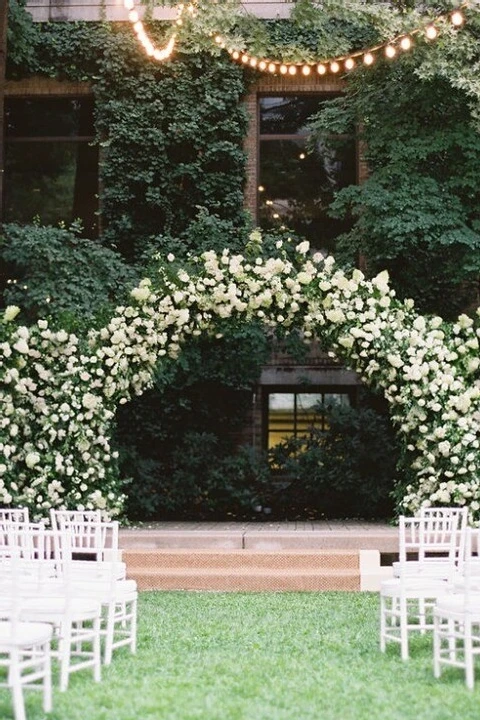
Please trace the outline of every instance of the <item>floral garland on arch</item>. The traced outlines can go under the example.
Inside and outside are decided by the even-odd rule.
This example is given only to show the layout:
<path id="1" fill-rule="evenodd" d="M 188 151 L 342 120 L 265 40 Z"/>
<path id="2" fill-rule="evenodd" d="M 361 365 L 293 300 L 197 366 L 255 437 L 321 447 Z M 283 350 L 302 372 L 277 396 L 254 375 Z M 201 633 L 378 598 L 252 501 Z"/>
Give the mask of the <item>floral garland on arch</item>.
<path id="1" fill-rule="evenodd" d="M 151 386 L 155 366 L 165 356 L 177 358 L 185 338 L 208 332 L 221 335 L 222 323 L 231 319 L 260 318 L 266 326 L 300 330 L 307 341 L 320 337 L 332 355 L 359 373 L 365 383 L 382 389 L 391 406 L 391 415 L 404 446 L 409 483 L 400 506 L 407 512 L 413 512 L 423 505 L 456 504 L 469 506 L 472 518 L 480 515 L 480 362 L 479 357 L 480 313 L 474 319 L 462 314 L 454 324 L 417 314 L 412 301 L 400 302 L 390 288 L 386 271 L 369 280 L 357 269 L 348 274 L 336 267 L 333 257 L 310 256 L 308 242 L 301 242 L 293 252 L 279 241 L 274 257 L 262 257 L 261 233 L 253 231 L 247 256 L 206 252 L 180 268 L 173 255 L 158 260 L 158 273 L 131 291 L 132 305 L 117 308 L 108 325 L 81 338 L 64 330 L 52 330 L 45 319 L 30 327 L 16 325 L 17 307 L 6 307 L 0 329 L 0 505 L 27 505 L 36 517 L 46 515 L 51 507 L 100 508 L 109 516 L 120 515 L 125 498 L 119 478 L 116 453 L 111 450 L 111 435 L 117 406 Z"/>

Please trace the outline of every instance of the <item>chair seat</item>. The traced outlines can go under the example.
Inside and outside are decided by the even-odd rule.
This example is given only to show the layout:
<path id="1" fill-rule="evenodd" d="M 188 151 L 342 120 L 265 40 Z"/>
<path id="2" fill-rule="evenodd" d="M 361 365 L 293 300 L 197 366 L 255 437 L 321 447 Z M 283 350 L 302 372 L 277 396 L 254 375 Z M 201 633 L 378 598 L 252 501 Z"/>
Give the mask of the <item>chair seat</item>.
<path id="1" fill-rule="evenodd" d="M 73 598 L 68 600 L 64 597 L 46 597 L 44 598 L 30 598 L 22 602 L 21 615 L 22 619 L 29 619 L 38 620 L 47 619 L 53 622 L 61 622 L 67 614 L 71 621 L 94 619 L 100 615 L 100 603 L 93 598 Z"/>
<path id="2" fill-rule="evenodd" d="M 436 559 L 430 559 L 426 561 L 409 561 L 404 564 L 405 572 L 408 577 L 417 575 L 421 573 L 423 577 L 426 576 L 445 579 L 449 579 L 452 574 L 452 568 L 448 558 L 440 558 Z M 394 578 L 395 577 L 399 577 L 400 573 L 401 563 L 397 561 L 392 564 Z"/>
<path id="3" fill-rule="evenodd" d="M 51 626 L 45 623 L 27 622 L 22 622 L 16 623 L 14 628 L 13 623 L 9 621 L 0 621 L 0 650 L 3 651 L 8 648 L 13 646 L 18 647 L 29 647 L 51 641 L 53 631 Z"/>
<path id="4" fill-rule="evenodd" d="M 480 622 L 480 596 L 470 596 L 467 600 L 463 593 L 441 595 L 437 600 L 435 607 L 435 611 L 439 614 L 457 615 L 462 616 L 467 612 L 471 617 L 471 619 L 478 619 Z"/>
<path id="5" fill-rule="evenodd" d="M 115 582 L 113 586 L 110 582 L 94 580 L 92 582 L 73 580 L 73 587 L 75 594 L 83 598 L 88 597 L 93 597 L 98 599 L 104 604 L 111 601 L 113 592 L 114 598 L 117 602 L 127 602 L 136 598 L 138 594 L 137 589 L 137 584 L 135 580 L 123 580 Z"/>
<path id="6" fill-rule="evenodd" d="M 402 580 L 399 578 L 392 578 L 381 582 L 381 595 L 388 596 L 396 596 L 403 592 L 410 597 L 433 597 L 446 591 L 448 584 L 446 580 L 441 578 L 418 576 L 408 576 L 408 580 L 404 581 L 402 588 Z"/>

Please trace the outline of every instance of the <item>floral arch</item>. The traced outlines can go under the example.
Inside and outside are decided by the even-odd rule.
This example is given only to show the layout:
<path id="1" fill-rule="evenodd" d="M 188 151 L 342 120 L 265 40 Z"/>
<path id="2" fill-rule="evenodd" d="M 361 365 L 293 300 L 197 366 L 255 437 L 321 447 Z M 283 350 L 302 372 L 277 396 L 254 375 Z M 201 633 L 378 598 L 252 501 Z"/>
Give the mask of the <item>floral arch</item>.
<path id="1" fill-rule="evenodd" d="M 0 452 L 0 504 L 28 505 L 36 516 L 47 514 L 50 507 L 100 508 L 110 515 L 120 514 L 124 498 L 110 439 L 117 407 L 150 386 L 156 364 L 164 356 L 177 357 L 187 336 L 208 332 L 220 335 L 224 319 L 260 318 L 267 327 L 281 326 L 302 331 L 306 341 L 319 337 L 346 366 L 357 371 L 365 383 L 381 389 L 391 406 L 391 415 L 403 444 L 405 470 L 411 479 L 401 503 L 405 512 L 413 512 L 421 505 L 450 503 L 469 506 L 474 518 L 480 511 L 479 437 L 480 431 L 479 312 L 474 319 L 462 314 L 454 324 L 417 314 L 412 301 L 400 302 L 390 288 L 386 271 L 369 280 L 357 269 L 348 274 L 336 267 L 333 257 L 311 256 L 306 241 L 291 249 L 279 243 L 274 257 L 263 257 L 259 233 L 252 233 L 256 251 L 242 255 L 208 252 L 180 267 L 172 255 L 158 261 L 158 272 L 131 291 L 131 305 L 117 308 L 108 325 L 81 338 L 62 329 L 51 329 L 46 319 L 30 327 L 16 325 L 17 307 L 7 307 L 0 325 Z"/>

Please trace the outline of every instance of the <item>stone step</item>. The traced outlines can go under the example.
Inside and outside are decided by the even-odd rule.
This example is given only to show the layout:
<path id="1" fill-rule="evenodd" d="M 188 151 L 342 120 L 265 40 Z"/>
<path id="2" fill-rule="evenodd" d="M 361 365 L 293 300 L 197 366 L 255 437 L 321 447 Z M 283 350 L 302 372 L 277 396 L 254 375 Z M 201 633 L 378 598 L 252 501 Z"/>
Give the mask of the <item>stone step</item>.
<path id="1" fill-rule="evenodd" d="M 360 575 L 358 570 L 348 569 L 310 569 L 273 571 L 262 568 L 253 568 L 226 570 L 211 569 L 191 570 L 178 568 L 170 569 L 160 573 L 155 570 L 136 569 L 132 576 L 137 582 L 139 590 L 196 590 L 229 592 L 234 591 L 247 592 L 270 591 L 325 591 L 329 590 L 360 591 Z"/>
<path id="2" fill-rule="evenodd" d="M 170 550 L 123 550 L 123 558 L 126 563 L 128 577 L 136 580 L 140 590 L 200 590 L 223 591 L 287 591 L 360 590 L 360 567 L 358 551 L 340 551 L 294 550 L 277 552 L 273 551 L 186 549 Z"/>
<path id="3" fill-rule="evenodd" d="M 285 570 L 340 568 L 358 570 L 359 566 L 358 552 L 335 550 L 270 551 L 248 550 L 214 550 L 202 549 L 188 550 L 184 549 L 172 550 L 123 550 L 123 559 L 126 563 L 128 572 L 132 572 L 141 569 L 156 570 L 160 573 L 168 569 L 185 568 L 190 570 L 213 569 L 223 568 L 244 570 L 248 568 L 267 569 L 278 571 Z"/>
<path id="4" fill-rule="evenodd" d="M 361 550 L 376 549 L 383 553 L 393 553 L 398 551 L 398 530 L 387 528 L 386 530 L 309 532 L 252 530 L 245 532 L 240 529 L 226 531 L 204 530 L 144 530 L 124 529 L 120 531 L 120 546 L 126 550 L 135 549 L 180 549 L 265 550 L 277 551 L 290 550 Z"/>

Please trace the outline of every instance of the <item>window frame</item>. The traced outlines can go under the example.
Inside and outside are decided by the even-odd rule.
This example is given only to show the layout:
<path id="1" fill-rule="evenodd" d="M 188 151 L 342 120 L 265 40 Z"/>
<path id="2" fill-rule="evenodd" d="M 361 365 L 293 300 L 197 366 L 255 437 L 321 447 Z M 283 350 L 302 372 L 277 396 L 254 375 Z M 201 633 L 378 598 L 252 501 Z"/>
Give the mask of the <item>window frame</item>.
<path id="1" fill-rule="evenodd" d="M 336 385 L 330 384 L 313 384 L 308 386 L 302 385 L 271 385 L 262 387 L 262 449 L 267 452 L 270 450 L 269 445 L 270 426 L 269 421 L 269 399 L 270 395 L 283 393 L 293 395 L 316 394 L 324 396 L 330 394 L 339 394 L 346 395 L 349 399 L 349 407 L 355 407 L 357 403 L 357 386 L 340 384 Z M 324 416 L 322 416 L 322 426 L 320 430 L 326 432 L 327 430 L 324 426 Z M 294 438 L 298 437 L 295 433 L 287 437 Z M 295 410 L 294 425 L 296 427 L 296 412 Z"/>
<path id="2" fill-rule="evenodd" d="M 4 135 L 0 140 L 3 145 L 4 163 L 6 163 L 6 157 L 9 146 L 32 143 L 47 144 L 92 144 L 96 139 L 95 127 L 91 128 L 93 134 L 85 135 L 41 135 L 37 136 L 29 135 L 9 136 L 7 132 L 6 116 L 8 103 L 12 101 L 26 101 L 31 100 L 44 101 L 61 99 L 66 100 L 76 100 L 89 99 L 93 104 L 93 113 L 95 109 L 95 98 L 90 84 L 85 82 L 77 82 L 61 81 L 45 78 L 31 78 L 26 80 L 16 81 L 7 81 L 5 86 L 4 107 Z M 96 219 L 94 225 L 88 231 L 88 237 L 94 239 L 101 235 L 100 173 L 101 157 L 101 148 L 97 148 L 96 185 L 93 195 L 96 199 L 95 207 L 91 209 Z M 5 222 L 5 183 L 3 183 L 2 194 L 0 201 L 0 222 Z"/>

